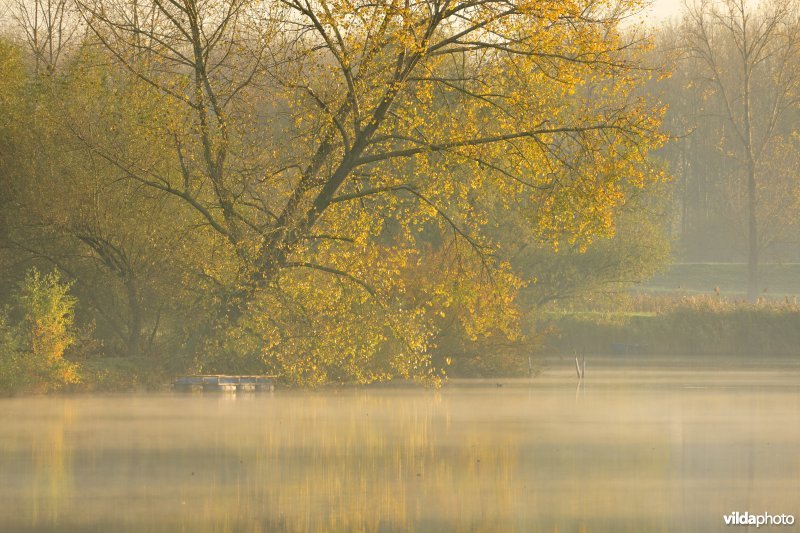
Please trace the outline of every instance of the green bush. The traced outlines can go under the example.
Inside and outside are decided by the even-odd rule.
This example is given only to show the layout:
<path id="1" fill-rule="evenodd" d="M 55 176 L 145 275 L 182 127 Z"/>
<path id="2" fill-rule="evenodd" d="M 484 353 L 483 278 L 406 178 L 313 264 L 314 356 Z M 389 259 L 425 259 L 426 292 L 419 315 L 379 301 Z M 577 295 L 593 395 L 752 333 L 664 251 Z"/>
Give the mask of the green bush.
<path id="1" fill-rule="evenodd" d="M 63 356 L 66 349 L 75 342 L 74 315 L 76 299 L 68 293 L 72 284 L 62 281 L 58 271 L 43 275 L 33 268 L 27 275 L 12 298 L 11 307 L 0 315 L 0 390 L 8 393 L 23 392 L 44 392 L 60 389 L 67 385 L 79 382 L 77 365 L 66 361 Z M 15 323 L 10 316 L 19 317 Z"/>

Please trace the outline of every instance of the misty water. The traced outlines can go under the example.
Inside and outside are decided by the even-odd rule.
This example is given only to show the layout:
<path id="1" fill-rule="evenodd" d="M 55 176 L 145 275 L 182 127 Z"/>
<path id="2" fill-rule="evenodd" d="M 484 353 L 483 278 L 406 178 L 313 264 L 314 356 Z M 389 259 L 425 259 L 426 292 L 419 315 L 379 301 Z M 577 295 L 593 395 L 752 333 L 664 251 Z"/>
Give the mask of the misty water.
<path id="1" fill-rule="evenodd" d="M 702 364 L 625 363 L 589 360 L 584 390 L 577 390 L 574 363 L 567 358 L 550 360 L 536 379 L 454 382 L 437 391 L 418 388 L 352 388 L 307 392 L 281 390 L 260 394 L 158 394 L 32 397 L 0 399 L 0 530 L 7 531 L 611 531 L 723 531 L 723 514 L 738 511 L 800 514 L 800 395 L 798 362 L 786 361 L 760 365 L 709 360 Z"/>

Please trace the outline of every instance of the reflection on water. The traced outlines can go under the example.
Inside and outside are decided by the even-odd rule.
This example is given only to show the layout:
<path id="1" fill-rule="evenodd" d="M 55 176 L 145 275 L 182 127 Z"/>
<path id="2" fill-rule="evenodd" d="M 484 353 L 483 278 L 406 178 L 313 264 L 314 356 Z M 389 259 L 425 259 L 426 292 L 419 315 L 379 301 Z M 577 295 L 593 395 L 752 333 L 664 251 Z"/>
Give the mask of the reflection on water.
<path id="1" fill-rule="evenodd" d="M 412 389 L 369 389 L 316 392 L 277 392 L 271 395 L 50 397 L 0 400 L 0 530 L 45 531 L 407 531 L 707 531 L 723 529 L 721 515 L 736 511 L 800 514 L 800 397 L 796 369 L 697 370 L 600 368 L 587 372 L 586 390 L 576 397 L 574 371 L 567 363 L 555 363 L 537 380 L 452 386 L 440 391 Z"/>

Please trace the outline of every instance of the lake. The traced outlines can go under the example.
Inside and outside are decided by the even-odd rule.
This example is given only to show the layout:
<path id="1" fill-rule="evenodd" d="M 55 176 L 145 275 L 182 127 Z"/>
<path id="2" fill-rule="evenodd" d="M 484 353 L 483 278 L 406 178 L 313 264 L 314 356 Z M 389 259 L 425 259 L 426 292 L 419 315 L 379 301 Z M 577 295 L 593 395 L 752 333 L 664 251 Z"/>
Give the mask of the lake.
<path id="1" fill-rule="evenodd" d="M 738 512 L 800 515 L 800 368 L 795 360 L 756 365 L 707 360 L 703 363 L 589 359 L 584 388 L 577 390 L 574 362 L 567 358 L 548 360 L 536 379 L 452 382 L 439 391 L 417 388 L 375 387 L 251 394 L 59 396 L 0 399 L 0 531 L 596 531 L 725 531 L 723 515 Z M 790 531 L 786 526 L 760 529 Z"/>

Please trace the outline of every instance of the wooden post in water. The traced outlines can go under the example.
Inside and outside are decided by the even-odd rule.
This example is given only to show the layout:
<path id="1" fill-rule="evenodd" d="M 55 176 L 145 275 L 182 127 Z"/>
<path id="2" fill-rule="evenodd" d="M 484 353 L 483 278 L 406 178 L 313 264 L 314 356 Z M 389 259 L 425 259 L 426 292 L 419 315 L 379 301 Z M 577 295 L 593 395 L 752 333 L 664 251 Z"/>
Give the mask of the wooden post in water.
<path id="1" fill-rule="evenodd" d="M 586 364 L 585 351 L 584 351 L 581 358 L 582 360 L 582 365 L 576 353 L 575 356 L 575 360 L 577 376 L 580 382 L 584 379 L 585 375 Z"/>
<path id="2" fill-rule="evenodd" d="M 585 350 L 581 357 L 582 361 L 579 361 L 577 354 L 575 354 L 576 374 L 577 372 L 578 381 L 576 389 L 576 402 L 580 393 L 582 389 L 585 396 L 585 380 L 584 382 L 586 366 Z"/>

